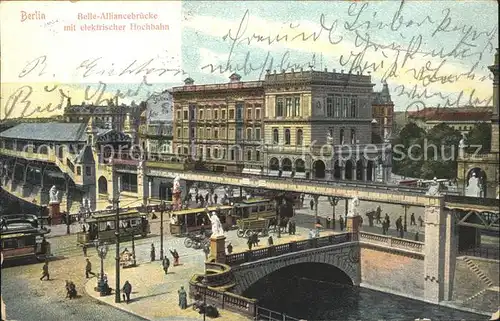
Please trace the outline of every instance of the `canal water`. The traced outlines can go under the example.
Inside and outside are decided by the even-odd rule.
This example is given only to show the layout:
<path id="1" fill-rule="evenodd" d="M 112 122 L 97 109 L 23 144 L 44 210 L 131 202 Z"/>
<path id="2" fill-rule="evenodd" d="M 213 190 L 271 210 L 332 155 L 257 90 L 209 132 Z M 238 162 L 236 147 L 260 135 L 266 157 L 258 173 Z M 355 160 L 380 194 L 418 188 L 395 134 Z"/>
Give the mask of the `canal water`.
<path id="1" fill-rule="evenodd" d="M 244 295 L 259 299 L 259 306 L 272 310 L 281 312 L 298 319 L 311 320 L 337 320 L 341 321 L 354 320 L 414 320 L 418 318 L 427 318 L 433 320 L 471 320 L 489 320 L 489 317 L 460 311 L 398 296 L 384 293 L 363 288 L 297 277 L 278 280 L 274 276 L 272 280 L 261 280 Z"/>

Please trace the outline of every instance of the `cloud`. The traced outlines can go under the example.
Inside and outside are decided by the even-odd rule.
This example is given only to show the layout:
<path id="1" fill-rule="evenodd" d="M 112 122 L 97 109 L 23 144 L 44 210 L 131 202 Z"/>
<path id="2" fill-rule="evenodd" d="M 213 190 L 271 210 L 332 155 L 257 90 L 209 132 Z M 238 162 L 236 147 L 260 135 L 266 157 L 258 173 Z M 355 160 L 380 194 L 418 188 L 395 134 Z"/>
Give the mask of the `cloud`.
<path id="1" fill-rule="evenodd" d="M 370 73 L 377 78 L 382 78 L 390 69 L 393 61 L 398 61 L 398 74 L 388 80 L 393 88 L 400 85 L 411 88 L 414 84 L 422 87 L 422 78 L 433 79 L 427 90 L 434 93 L 457 93 L 463 90 L 466 98 L 474 91 L 476 97 L 485 98 L 490 97 L 492 92 L 491 83 L 487 78 L 489 73 L 484 66 L 477 66 L 474 79 L 463 75 L 458 81 L 453 76 L 462 74 L 466 75 L 472 66 L 460 62 L 417 54 L 408 59 L 404 67 L 400 67 L 403 60 L 404 52 L 399 53 L 400 57 L 396 60 L 398 52 L 390 49 L 382 50 L 376 50 L 372 47 L 365 52 L 363 59 L 368 66 L 372 63 L 380 67 Z M 320 53 L 329 61 L 336 61 L 335 65 L 328 68 L 344 69 L 348 70 L 354 57 L 350 57 L 351 61 L 343 68 L 339 64 L 339 60 L 342 55 L 345 62 L 352 52 L 357 53 L 363 50 L 356 47 L 353 37 L 340 27 L 337 32 L 332 33 L 332 40 L 343 39 L 337 44 L 332 44 L 329 39 L 328 31 L 322 29 L 319 23 L 304 21 L 282 23 L 275 21 L 271 21 L 255 16 L 249 16 L 247 23 L 242 23 L 242 29 L 246 29 L 244 36 L 234 51 L 236 55 L 238 49 L 247 51 L 252 48 L 258 48 L 267 51 L 278 51 L 287 50 L 310 53 Z M 194 30 L 202 34 L 222 39 L 230 33 L 234 38 L 243 18 L 225 19 L 213 16 L 198 15 L 190 18 L 182 27 Z M 210 63 L 214 63 L 216 58 L 222 61 L 223 54 L 217 54 L 208 49 L 203 47 L 203 55 Z M 226 37 L 225 42 L 229 51 L 232 40 Z M 324 25 L 331 26 L 332 22 L 325 18 Z M 432 70 L 441 66 L 435 77 Z M 314 36 L 318 37 L 316 41 L 312 41 Z M 301 39 L 310 37 L 306 42 Z M 207 63 L 201 63 L 204 67 Z"/>

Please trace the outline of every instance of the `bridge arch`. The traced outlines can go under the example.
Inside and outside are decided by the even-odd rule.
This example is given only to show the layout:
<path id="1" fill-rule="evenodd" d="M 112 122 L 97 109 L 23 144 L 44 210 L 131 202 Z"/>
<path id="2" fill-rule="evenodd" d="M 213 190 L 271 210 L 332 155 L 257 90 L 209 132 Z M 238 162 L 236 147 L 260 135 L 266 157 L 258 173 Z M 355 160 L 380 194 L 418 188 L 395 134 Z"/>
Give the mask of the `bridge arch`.
<path id="1" fill-rule="evenodd" d="M 346 245 L 340 244 L 322 248 L 307 250 L 280 256 L 268 259 L 260 260 L 237 266 L 231 268 L 235 279 L 235 285 L 234 292 L 241 295 L 259 281 L 274 273 L 286 268 L 303 264 L 310 267 L 315 266 L 319 269 L 325 269 L 329 271 L 335 271 L 334 275 L 341 276 L 338 280 L 345 284 L 356 285 L 360 285 L 360 248 L 355 244 Z M 313 278 L 315 274 L 312 272 L 309 278 Z M 305 274 L 303 277 L 309 277 Z"/>

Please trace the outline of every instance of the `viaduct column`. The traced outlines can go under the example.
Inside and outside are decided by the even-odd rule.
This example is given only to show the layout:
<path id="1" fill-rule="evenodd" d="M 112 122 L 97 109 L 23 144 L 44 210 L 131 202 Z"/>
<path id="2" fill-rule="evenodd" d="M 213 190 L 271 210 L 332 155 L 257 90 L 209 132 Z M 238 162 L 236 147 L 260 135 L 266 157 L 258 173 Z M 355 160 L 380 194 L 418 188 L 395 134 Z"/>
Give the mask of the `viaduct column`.
<path id="1" fill-rule="evenodd" d="M 149 185 L 147 183 L 147 177 L 144 173 L 144 161 L 140 161 L 138 166 L 137 169 L 137 196 L 138 200 L 142 201 L 142 204 L 147 205 L 147 201 L 148 197 L 147 193 L 149 189 Z"/>
<path id="2" fill-rule="evenodd" d="M 425 256 L 424 263 L 424 299 L 436 303 L 450 298 L 452 293 L 452 289 L 455 266 L 456 252 L 456 238 L 454 230 L 453 218 L 451 214 L 446 212 L 444 208 L 444 198 L 439 195 L 434 196 L 429 196 L 427 202 L 424 213 L 425 219 L 425 241 L 424 252 Z"/>

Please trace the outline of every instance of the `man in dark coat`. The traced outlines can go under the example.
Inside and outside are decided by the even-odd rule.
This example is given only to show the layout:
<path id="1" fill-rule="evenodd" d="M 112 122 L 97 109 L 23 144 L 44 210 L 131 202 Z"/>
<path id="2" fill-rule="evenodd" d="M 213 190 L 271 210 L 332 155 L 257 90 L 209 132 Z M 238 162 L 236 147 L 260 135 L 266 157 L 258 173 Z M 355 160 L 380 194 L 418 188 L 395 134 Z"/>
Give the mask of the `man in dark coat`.
<path id="1" fill-rule="evenodd" d="M 340 230 L 343 231 L 344 229 L 344 219 L 342 215 L 341 215 L 339 219 Z"/>
<path id="2" fill-rule="evenodd" d="M 96 273 L 92 272 L 92 265 L 89 259 L 87 257 L 86 261 L 86 265 L 85 272 L 86 278 L 89 278 L 90 273 L 91 275 L 95 276 L 95 274 Z"/>
<path id="3" fill-rule="evenodd" d="M 155 248 L 153 242 L 151 245 L 150 257 L 151 261 L 155 261 Z"/>
<path id="4" fill-rule="evenodd" d="M 170 263 L 169 259 L 165 256 L 162 263 L 163 269 L 165 274 L 168 274 L 168 270 L 170 265 Z"/>
<path id="5" fill-rule="evenodd" d="M 314 201 L 312 198 L 310 201 L 310 209 L 313 210 L 314 210 Z"/>
<path id="6" fill-rule="evenodd" d="M 123 286 L 123 288 L 122 290 L 124 294 L 124 299 L 128 305 L 129 301 L 130 303 L 130 296 L 132 291 L 132 287 L 128 280 L 126 281 Z"/>
<path id="7" fill-rule="evenodd" d="M 227 246 L 227 250 L 228 254 L 231 254 L 233 249 L 233 247 L 231 243 L 230 242 Z"/>
<path id="8" fill-rule="evenodd" d="M 49 272 L 48 262 L 47 260 L 43 266 L 42 271 L 42 277 L 39 279 L 42 280 L 46 277 L 47 281 L 48 280 L 50 279 Z"/>

